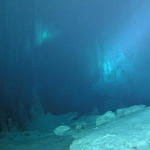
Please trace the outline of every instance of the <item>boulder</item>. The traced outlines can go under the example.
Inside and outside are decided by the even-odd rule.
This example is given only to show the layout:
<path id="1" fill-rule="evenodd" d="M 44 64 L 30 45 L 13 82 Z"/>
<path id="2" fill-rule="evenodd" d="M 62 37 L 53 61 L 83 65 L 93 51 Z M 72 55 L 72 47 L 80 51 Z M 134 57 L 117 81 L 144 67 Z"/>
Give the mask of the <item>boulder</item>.
<path id="1" fill-rule="evenodd" d="M 68 126 L 62 125 L 60 126 L 59 126 L 56 128 L 54 130 L 55 135 L 60 136 L 66 135 L 64 134 L 67 133 L 71 128 Z"/>

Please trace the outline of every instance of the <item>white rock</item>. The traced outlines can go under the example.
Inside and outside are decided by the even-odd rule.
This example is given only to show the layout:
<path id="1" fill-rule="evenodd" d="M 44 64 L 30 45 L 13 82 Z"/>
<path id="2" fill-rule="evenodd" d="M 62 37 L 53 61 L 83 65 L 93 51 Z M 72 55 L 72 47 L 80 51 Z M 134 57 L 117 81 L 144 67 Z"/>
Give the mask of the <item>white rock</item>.
<path id="1" fill-rule="evenodd" d="M 62 136 L 68 131 L 71 129 L 69 126 L 60 126 L 54 129 L 54 131 L 55 135 Z"/>
<path id="2" fill-rule="evenodd" d="M 96 120 L 96 126 L 98 126 L 107 122 L 108 122 L 116 117 L 115 113 L 111 112 L 113 111 L 109 111 L 107 112 L 103 115 L 102 116 L 98 116 Z"/>
<path id="3" fill-rule="evenodd" d="M 70 146 L 70 150 L 150 150 L 150 116 L 150 107 L 147 107 L 137 113 L 134 113 L 130 115 L 127 116 L 129 117 L 116 117 L 116 120 L 103 125 L 103 127 L 91 130 L 86 136 L 82 136 L 82 137 L 75 140 L 73 142 Z"/>
<path id="4" fill-rule="evenodd" d="M 122 117 L 136 112 L 137 112 L 142 110 L 147 106 L 143 105 L 134 105 L 136 106 L 132 106 L 127 108 L 118 109 L 116 112 L 116 114 L 118 117 Z"/>

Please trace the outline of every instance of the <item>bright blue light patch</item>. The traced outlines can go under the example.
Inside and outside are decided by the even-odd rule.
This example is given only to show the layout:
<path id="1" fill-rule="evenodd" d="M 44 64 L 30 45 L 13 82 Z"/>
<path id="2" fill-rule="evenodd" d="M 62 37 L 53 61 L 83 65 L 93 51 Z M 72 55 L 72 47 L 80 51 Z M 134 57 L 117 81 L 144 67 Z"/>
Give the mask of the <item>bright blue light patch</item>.
<path id="1" fill-rule="evenodd" d="M 41 34 L 41 40 L 45 40 L 49 38 L 49 32 L 47 31 L 43 31 Z"/>
<path id="2" fill-rule="evenodd" d="M 44 29 L 40 31 L 40 29 L 38 33 L 37 31 L 36 42 L 37 45 L 42 45 L 44 42 L 49 40 L 50 38 L 50 32 L 49 31 L 45 29 L 44 31 Z M 51 37 L 52 39 L 52 34 Z"/>
<path id="3" fill-rule="evenodd" d="M 102 72 L 103 80 L 106 82 L 114 82 L 124 80 L 124 70 L 127 68 L 124 68 L 126 63 L 126 58 L 123 53 L 124 52 L 118 51 L 110 51 L 106 53 L 105 53 L 103 61 L 100 62 L 100 67 L 102 68 Z"/>
<path id="4" fill-rule="evenodd" d="M 111 62 L 104 62 L 103 68 L 104 74 L 108 75 L 112 73 L 113 69 L 110 63 Z"/>
<path id="5" fill-rule="evenodd" d="M 55 39 L 58 33 L 54 27 L 49 25 L 50 26 L 47 26 L 41 23 L 37 23 L 35 29 L 35 44 L 39 46 L 48 41 L 51 41 Z"/>

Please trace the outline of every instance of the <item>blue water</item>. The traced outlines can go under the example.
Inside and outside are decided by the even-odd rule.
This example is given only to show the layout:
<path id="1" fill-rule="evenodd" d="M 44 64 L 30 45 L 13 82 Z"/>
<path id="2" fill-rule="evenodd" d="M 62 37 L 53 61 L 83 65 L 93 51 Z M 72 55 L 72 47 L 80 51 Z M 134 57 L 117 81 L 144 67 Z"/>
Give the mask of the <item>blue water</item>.
<path id="1" fill-rule="evenodd" d="M 150 96 L 149 92 L 150 78 L 150 23 L 149 18 L 150 12 L 149 8 L 150 4 L 148 0 L 143 1 L 137 0 L 116 1 L 106 0 L 88 0 L 84 1 L 76 0 L 30 0 L 22 1 L 18 0 L 10 1 L 6 0 L 0 2 L 0 81 L 0 131 L 5 130 L 10 130 L 9 124 L 14 124 L 20 129 L 26 129 L 26 122 L 31 122 L 33 115 L 33 107 L 38 114 L 49 112 L 55 114 L 62 114 L 70 112 L 79 112 L 80 114 L 90 112 L 97 108 L 100 112 L 104 112 L 108 110 L 114 110 L 121 107 L 125 107 L 138 104 L 150 105 Z"/>

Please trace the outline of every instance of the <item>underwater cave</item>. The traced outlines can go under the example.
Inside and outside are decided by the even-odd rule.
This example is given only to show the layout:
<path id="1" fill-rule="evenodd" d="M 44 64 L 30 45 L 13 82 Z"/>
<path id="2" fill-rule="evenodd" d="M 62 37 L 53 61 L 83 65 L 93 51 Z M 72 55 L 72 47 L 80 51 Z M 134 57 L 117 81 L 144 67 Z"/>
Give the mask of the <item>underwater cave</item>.
<path id="1" fill-rule="evenodd" d="M 0 2 L 0 150 L 90 150 L 150 150 L 150 117 L 150 94 L 149 90 L 150 84 L 150 23 L 149 19 L 150 13 L 150 2 L 147 0 L 142 1 L 138 0 L 115 1 L 107 0 L 88 0 L 84 1 L 76 0 L 30 0 L 22 1 L 16 0 L 12 1 L 6 0 Z"/>

